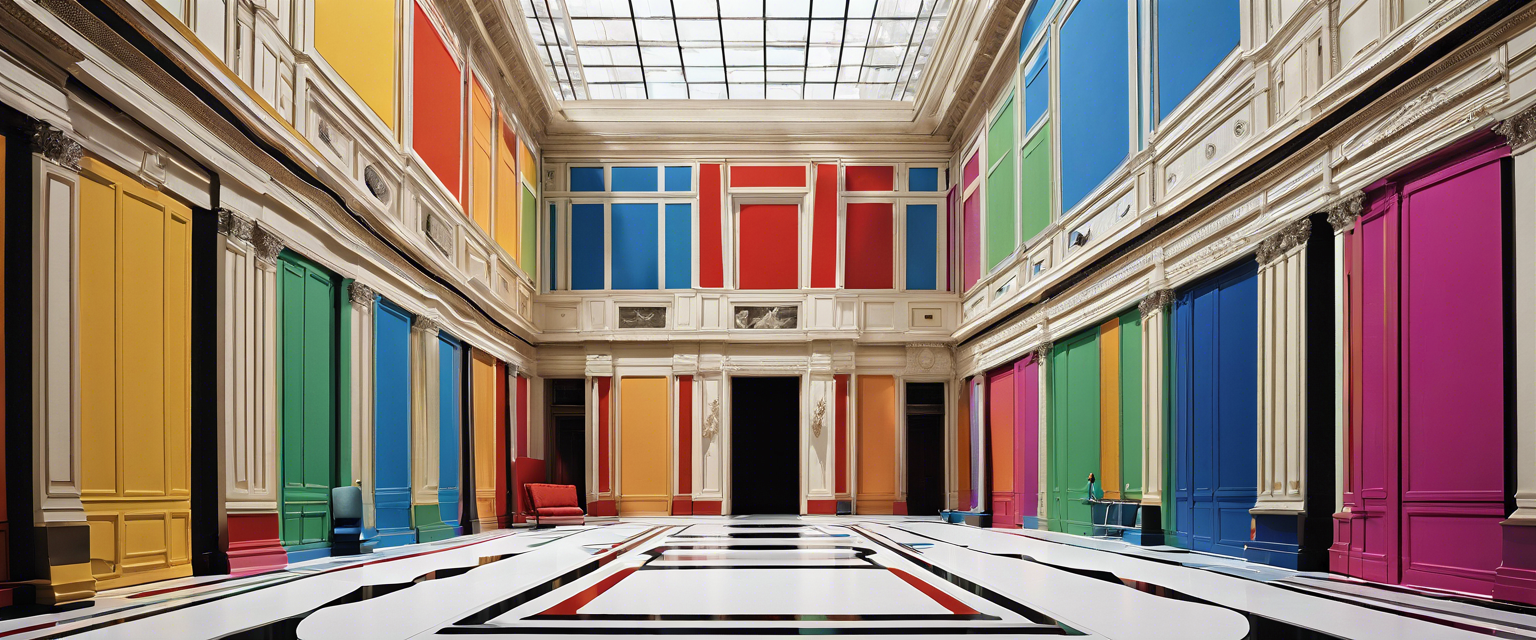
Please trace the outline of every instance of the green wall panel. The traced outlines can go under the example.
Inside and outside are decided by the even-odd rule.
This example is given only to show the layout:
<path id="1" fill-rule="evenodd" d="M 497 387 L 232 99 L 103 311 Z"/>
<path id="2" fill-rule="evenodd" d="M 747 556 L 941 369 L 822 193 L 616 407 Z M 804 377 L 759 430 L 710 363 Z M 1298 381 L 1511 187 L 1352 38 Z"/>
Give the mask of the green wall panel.
<path id="1" fill-rule="evenodd" d="M 317 265 L 286 251 L 279 262 L 278 292 L 279 302 L 280 437 L 281 514 L 280 533 L 281 543 L 292 551 L 327 546 L 330 532 L 329 493 L 335 479 L 337 404 L 337 316 L 339 283 L 336 277 Z"/>
<path id="2" fill-rule="evenodd" d="M 1038 234 L 1051 222 L 1050 148 L 1050 122 L 1043 124 L 1022 150 L 1020 158 L 1021 172 L 1021 218 L 1022 236 L 1026 241 Z"/>
<path id="3" fill-rule="evenodd" d="M 986 185 L 986 245 L 987 267 L 989 271 L 996 267 L 1013 253 L 1017 245 L 1016 236 L 1015 192 L 1016 186 L 1014 158 L 1015 104 L 1011 99 L 994 121 L 988 133 L 988 163 L 991 168 Z"/>
<path id="4" fill-rule="evenodd" d="M 1050 429 L 1048 435 L 1048 476 L 1051 501 L 1048 514 L 1050 530 L 1085 535 L 1091 532 L 1091 508 L 1085 503 L 1088 473 L 1102 477 L 1099 467 L 1100 428 L 1098 332 L 1096 328 L 1057 344 L 1053 349 L 1050 364 Z"/>
<path id="5" fill-rule="evenodd" d="M 523 187 L 522 214 L 521 248 L 520 253 L 522 257 L 520 266 L 537 287 L 539 282 L 537 278 L 538 263 L 537 256 L 538 233 L 537 229 L 538 215 L 538 199 L 532 191 L 525 186 Z"/>
<path id="6" fill-rule="evenodd" d="M 1140 499 L 1143 493 L 1142 478 L 1142 426 L 1141 405 L 1142 399 L 1141 344 L 1142 336 L 1140 310 L 1133 309 L 1119 317 L 1120 333 L 1120 377 L 1119 384 L 1121 420 L 1121 479 L 1126 486 L 1125 497 L 1131 499 Z"/>

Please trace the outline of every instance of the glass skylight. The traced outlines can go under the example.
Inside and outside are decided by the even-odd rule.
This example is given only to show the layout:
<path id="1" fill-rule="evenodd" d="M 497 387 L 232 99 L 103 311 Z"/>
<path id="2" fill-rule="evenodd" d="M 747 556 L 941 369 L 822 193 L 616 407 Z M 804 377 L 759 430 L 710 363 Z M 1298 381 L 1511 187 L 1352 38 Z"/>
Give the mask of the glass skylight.
<path id="1" fill-rule="evenodd" d="M 833 99 L 912 100 L 931 55 L 951 0 L 520 0 L 528 30 L 561 100 L 606 99 Z"/>

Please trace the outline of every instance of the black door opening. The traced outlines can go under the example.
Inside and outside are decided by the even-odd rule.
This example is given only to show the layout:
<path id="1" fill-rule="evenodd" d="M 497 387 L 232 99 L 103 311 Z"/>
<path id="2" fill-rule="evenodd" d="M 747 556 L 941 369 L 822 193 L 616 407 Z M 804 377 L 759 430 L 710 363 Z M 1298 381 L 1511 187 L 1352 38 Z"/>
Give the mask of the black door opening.
<path id="1" fill-rule="evenodd" d="M 800 379 L 793 377 L 732 377 L 731 381 L 731 513 L 735 515 L 758 514 L 800 514 L 799 456 L 800 406 L 799 399 Z"/>
<path id="2" fill-rule="evenodd" d="M 555 446 L 549 470 L 550 483 L 567 484 L 576 486 L 579 505 L 585 510 L 587 497 L 585 489 L 586 469 L 586 421 L 584 401 L 585 380 L 552 380 L 551 422 L 550 433 Z"/>
<path id="3" fill-rule="evenodd" d="M 907 513 L 911 515 L 936 515 L 944 506 L 944 385 L 940 383 L 908 383 L 906 387 L 907 404 L 906 415 L 906 479 Z"/>

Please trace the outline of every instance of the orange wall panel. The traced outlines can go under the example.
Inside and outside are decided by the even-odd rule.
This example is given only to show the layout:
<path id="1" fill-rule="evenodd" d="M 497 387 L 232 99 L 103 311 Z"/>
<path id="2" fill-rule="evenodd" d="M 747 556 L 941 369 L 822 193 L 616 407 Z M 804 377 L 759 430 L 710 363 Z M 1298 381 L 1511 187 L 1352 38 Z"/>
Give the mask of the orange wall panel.
<path id="1" fill-rule="evenodd" d="M 993 492 L 1012 493 L 1014 486 L 1014 425 L 1015 403 L 1014 374 L 1009 370 L 1002 373 L 988 377 L 988 431 L 991 441 L 991 482 Z"/>
<path id="2" fill-rule="evenodd" d="M 861 514 L 891 514 L 896 497 L 896 384 L 893 376 L 857 376 L 858 410 L 857 440 L 858 444 L 857 511 Z"/>
<path id="3" fill-rule="evenodd" d="M 502 443 L 498 442 L 496 420 L 496 360 L 485 352 L 475 349 L 471 353 L 471 379 L 472 389 L 471 402 L 473 423 L 472 458 L 477 519 L 482 527 L 495 527 L 497 485 L 496 453 Z"/>
<path id="4" fill-rule="evenodd" d="M 519 242 L 519 209 L 517 200 L 519 189 L 516 166 L 517 140 L 511 129 L 504 125 L 497 127 L 499 134 L 497 156 L 494 236 L 498 245 L 509 254 L 518 265 L 522 267 Z"/>
<path id="5" fill-rule="evenodd" d="M 660 377 L 625 377 L 620 379 L 619 470 L 619 515 L 624 516 L 645 516 L 668 515 L 671 501 L 669 480 L 670 458 L 668 379 Z"/>
<path id="6" fill-rule="evenodd" d="M 471 143 L 469 151 L 470 180 L 468 213 L 478 226 L 489 234 L 492 230 L 492 188 L 494 169 L 492 162 L 494 144 L 493 137 L 495 132 L 493 120 L 494 112 L 489 96 L 476 78 L 471 84 L 472 95 L 471 106 Z"/>
<path id="7" fill-rule="evenodd" d="M 1120 475 L 1120 430 L 1119 347 L 1120 343 L 1118 318 L 1113 318 L 1100 326 L 1100 394 L 1100 479 L 1106 499 L 1117 499 L 1121 497 L 1122 483 Z"/>

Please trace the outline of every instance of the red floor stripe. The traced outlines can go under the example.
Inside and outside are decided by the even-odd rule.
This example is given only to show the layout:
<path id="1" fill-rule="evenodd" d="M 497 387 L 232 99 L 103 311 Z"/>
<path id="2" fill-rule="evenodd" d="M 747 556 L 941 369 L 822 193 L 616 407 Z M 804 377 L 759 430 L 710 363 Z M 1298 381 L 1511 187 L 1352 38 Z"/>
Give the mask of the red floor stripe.
<path id="1" fill-rule="evenodd" d="M 959 615 L 974 615 L 980 613 L 944 591 L 899 569 L 889 567 L 888 570 L 944 607 L 954 614 Z"/>
<path id="2" fill-rule="evenodd" d="M 626 567 L 605 578 L 597 583 L 544 611 L 540 615 L 577 615 L 580 609 L 630 575 L 635 571 L 635 567 Z"/>

